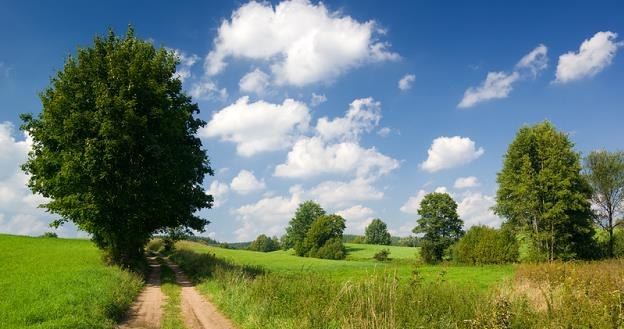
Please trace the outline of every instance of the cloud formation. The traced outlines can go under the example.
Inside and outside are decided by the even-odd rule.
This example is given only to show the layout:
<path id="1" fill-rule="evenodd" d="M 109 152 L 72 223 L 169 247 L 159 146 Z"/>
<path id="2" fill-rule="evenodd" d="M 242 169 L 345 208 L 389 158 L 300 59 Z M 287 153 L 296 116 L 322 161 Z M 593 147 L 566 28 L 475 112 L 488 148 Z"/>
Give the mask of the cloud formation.
<path id="1" fill-rule="evenodd" d="M 241 92 L 246 93 L 254 93 L 257 95 L 261 96 L 265 94 L 270 84 L 270 76 L 259 69 L 256 69 L 243 76 L 239 82 L 239 88 Z"/>
<path id="2" fill-rule="evenodd" d="M 469 163 L 483 155 L 485 151 L 482 147 L 477 148 L 475 142 L 467 137 L 461 137 L 459 136 L 447 137 L 442 136 L 433 140 L 432 144 L 428 150 L 428 158 L 420 165 L 422 169 L 430 173 L 463 165 Z"/>
<path id="3" fill-rule="evenodd" d="M 624 43 L 616 41 L 618 34 L 610 31 L 604 32 L 597 32 L 592 38 L 584 40 L 577 52 L 569 52 L 561 55 L 557 66 L 555 83 L 566 83 L 595 75 L 603 70 L 612 63 L 617 51 Z"/>
<path id="4" fill-rule="evenodd" d="M 242 195 L 245 195 L 265 189 L 266 187 L 264 180 L 258 180 L 252 172 L 247 170 L 241 170 L 236 177 L 234 177 L 230 185 L 233 190 Z"/>
<path id="5" fill-rule="evenodd" d="M 477 178 L 473 176 L 468 176 L 470 177 L 461 177 L 455 180 L 454 184 L 454 188 L 458 189 L 462 189 L 467 188 L 476 187 L 480 186 L 480 183 Z"/>
<path id="6" fill-rule="evenodd" d="M 401 78 L 398 83 L 398 88 L 403 91 L 409 90 L 415 80 L 415 75 L 413 74 L 407 74 Z"/>
<path id="7" fill-rule="evenodd" d="M 243 5 L 231 14 L 231 18 L 223 21 L 214 42 L 214 48 L 205 58 L 205 72 L 210 76 L 218 74 L 226 68 L 228 58 L 238 58 L 264 61 L 268 63 L 275 81 L 279 85 L 289 85 L 300 86 L 333 79 L 348 70 L 372 62 L 379 62 L 399 59 L 398 55 L 388 50 L 388 44 L 377 40 L 381 33 L 374 21 L 360 22 L 339 12 L 330 12 L 323 3 L 314 4 L 304 0 L 282 1 L 274 7 L 270 3 L 250 2 Z"/>

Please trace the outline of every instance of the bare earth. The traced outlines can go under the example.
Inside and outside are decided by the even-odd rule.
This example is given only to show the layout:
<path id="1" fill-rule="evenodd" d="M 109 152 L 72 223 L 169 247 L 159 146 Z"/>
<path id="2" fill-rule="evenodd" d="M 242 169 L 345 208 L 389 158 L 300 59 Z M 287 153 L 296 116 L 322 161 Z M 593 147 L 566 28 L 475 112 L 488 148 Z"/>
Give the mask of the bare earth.
<path id="1" fill-rule="evenodd" d="M 175 272 L 177 282 L 181 287 L 181 308 L 185 324 L 188 329 L 236 329 L 233 323 L 221 314 L 214 305 L 201 296 L 187 277 L 177 265 L 165 258 L 168 266 Z M 120 324 L 119 329 L 153 329 L 160 328 L 162 316 L 162 308 L 165 297 L 162 293 L 160 287 L 160 266 L 155 257 L 149 257 L 148 260 L 152 269 L 145 288 L 132 306 L 128 316 L 125 321 Z"/>
<path id="2" fill-rule="evenodd" d="M 164 300 L 164 296 L 160 288 L 160 266 L 155 257 L 148 257 L 148 261 L 151 268 L 151 272 L 148 278 L 146 286 L 132 306 L 125 321 L 120 324 L 119 329 L 140 329 L 138 328 L 153 329 L 160 328 L 160 324 L 162 316 L 162 305 Z"/>

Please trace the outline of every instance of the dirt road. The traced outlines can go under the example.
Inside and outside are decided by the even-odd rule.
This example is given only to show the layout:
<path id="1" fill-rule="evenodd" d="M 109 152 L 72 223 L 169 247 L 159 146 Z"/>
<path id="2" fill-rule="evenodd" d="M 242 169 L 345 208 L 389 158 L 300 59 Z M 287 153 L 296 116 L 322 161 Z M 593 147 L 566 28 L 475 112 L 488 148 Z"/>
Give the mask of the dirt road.
<path id="1" fill-rule="evenodd" d="M 203 297 L 199 293 L 187 277 L 177 265 L 165 258 L 168 266 L 175 272 L 177 282 L 181 287 L 181 306 L 183 318 L 187 329 L 236 329 L 233 323 L 220 313 L 215 306 Z M 152 269 L 145 288 L 133 305 L 126 320 L 120 324 L 119 329 L 153 329 L 160 328 L 162 317 L 162 308 L 165 298 L 160 289 L 160 266 L 155 256 L 147 258 Z"/>

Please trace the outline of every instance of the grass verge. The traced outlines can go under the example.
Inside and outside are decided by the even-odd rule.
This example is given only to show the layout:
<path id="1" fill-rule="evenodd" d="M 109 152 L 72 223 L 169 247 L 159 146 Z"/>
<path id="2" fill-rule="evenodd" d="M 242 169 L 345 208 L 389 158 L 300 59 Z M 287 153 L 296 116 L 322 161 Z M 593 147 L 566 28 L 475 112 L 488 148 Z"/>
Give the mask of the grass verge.
<path id="1" fill-rule="evenodd" d="M 184 324 L 180 306 L 181 300 L 181 286 L 177 283 L 175 273 L 166 263 L 162 258 L 158 257 L 158 260 L 161 266 L 161 289 L 166 298 L 165 304 L 163 306 L 163 317 L 161 325 L 161 329 L 183 329 L 187 327 Z"/>

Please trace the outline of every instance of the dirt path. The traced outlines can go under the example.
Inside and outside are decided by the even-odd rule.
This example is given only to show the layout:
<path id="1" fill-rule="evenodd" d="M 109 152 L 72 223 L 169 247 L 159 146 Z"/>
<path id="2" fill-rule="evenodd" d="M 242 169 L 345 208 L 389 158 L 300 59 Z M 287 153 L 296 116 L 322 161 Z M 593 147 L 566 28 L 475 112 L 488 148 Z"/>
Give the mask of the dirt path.
<path id="1" fill-rule="evenodd" d="M 160 328 L 162 313 L 162 308 L 164 296 L 160 288 L 160 265 L 155 257 L 148 257 L 148 261 L 151 268 L 151 272 L 147 281 L 146 286 L 132 306 L 125 321 L 120 324 L 119 329 L 155 329 Z"/>
<path id="2" fill-rule="evenodd" d="M 177 265 L 165 258 L 168 266 L 175 272 L 177 282 L 181 287 L 181 307 L 185 325 L 190 329 L 236 329 L 233 323 L 221 314 L 214 305 L 201 296 L 187 277 Z"/>

